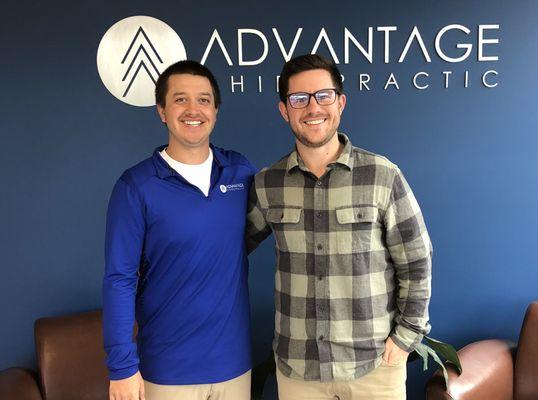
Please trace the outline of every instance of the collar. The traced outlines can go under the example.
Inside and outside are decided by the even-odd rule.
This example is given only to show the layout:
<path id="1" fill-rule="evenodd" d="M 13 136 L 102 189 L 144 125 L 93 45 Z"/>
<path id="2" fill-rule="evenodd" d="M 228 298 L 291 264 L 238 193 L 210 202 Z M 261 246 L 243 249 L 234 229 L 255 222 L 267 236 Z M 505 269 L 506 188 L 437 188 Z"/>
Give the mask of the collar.
<path id="1" fill-rule="evenodd" d="M 337 133 L 338 137 L 340 143 L 344 144 L 344 148 L 339 156 L 332 164 L 338 164 L 343 166 L 351 171 L 353 167 L 354 160 L 352 156 L 352 145 L 350 140 L 345 134 L 341 133 Z M 296 167 L 303 170 L 306 168 L 303 161 L 300 156 L 298 152 L 296 146 L 292 153 L 288 157 L 286 170 L 289 174 Z"/>
<path id="2" fill-rule="evenodd" d="M 157 175 L 162 179 L 166 178 L 175 174 L 175 172 L 163 158 L 159 153 L 168 145 L 161 145 L 155 149 L 152 156 L 152 160 L 154 165 L 156 169 Z M 222 168 L 227 167 L 231 164 L 226 158 L 221 149 L 214 146 L 210 143 L 210 147 L 213 153 L 213 163 Z"/>

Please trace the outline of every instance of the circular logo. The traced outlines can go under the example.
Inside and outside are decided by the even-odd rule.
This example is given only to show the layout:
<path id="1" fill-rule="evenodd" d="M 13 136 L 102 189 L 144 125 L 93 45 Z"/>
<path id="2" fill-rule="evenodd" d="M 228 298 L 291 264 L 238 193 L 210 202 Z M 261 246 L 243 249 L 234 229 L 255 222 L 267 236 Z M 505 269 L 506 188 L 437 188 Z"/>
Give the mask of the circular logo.
<path id="1" fill-rule="evenodd" d="M 227 191 L 227 187 L 224 185 L 220 185 L 220 189 L 222 193 L 226 193 Z"/>
<path id="2" fill-rule="evenodd" d="M 176 62 L 187 58 L 185 48 L 181 40 L 175 31 L 165 23 L 155 18 L 147 16 L 132 16 L 115 23 L 105 34 L 101 40 L 97 53 L 97 66 L 99 74 L 106 88 L 118 99 L 128 104 L 136 106 L 150 106 L 155 105 L 155 84 L 160 73 L 170 65 Z"/>

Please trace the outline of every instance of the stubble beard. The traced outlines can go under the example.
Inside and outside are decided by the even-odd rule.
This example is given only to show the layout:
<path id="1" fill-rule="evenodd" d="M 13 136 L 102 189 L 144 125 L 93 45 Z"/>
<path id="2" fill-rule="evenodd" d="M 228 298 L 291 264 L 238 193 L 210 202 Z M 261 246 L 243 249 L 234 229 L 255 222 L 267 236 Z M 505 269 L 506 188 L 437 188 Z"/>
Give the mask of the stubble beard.
<path id="1" fill-rule="evenodd" d="M 332 133 L 330 131 L 321 141 L 317 142 L 313 142 L 311 141 L 306 137 L 296 132 L 292 129 L 292 131 L 297 140 L 302 144 L 307 147 L 312 148 L 319 148 L 330 142 L 336 133 L 337 132 L 336 128 Z"/>

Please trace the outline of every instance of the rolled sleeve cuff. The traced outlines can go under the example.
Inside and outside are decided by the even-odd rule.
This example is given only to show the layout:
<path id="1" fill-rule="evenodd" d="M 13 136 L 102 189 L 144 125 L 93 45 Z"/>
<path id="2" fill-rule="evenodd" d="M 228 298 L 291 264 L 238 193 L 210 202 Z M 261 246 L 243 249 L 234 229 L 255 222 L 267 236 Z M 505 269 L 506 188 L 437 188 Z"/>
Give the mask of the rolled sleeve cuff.
<path id="1" fill-rule="evenodd" d="M 417 346 L 422 340 L 424 335 L 416 332 L 412 330 L 401 325 L 396 325 L 394 330 L 390 335 L 391 338 L 397 346 L 409 353 L 415 350 Z"/>

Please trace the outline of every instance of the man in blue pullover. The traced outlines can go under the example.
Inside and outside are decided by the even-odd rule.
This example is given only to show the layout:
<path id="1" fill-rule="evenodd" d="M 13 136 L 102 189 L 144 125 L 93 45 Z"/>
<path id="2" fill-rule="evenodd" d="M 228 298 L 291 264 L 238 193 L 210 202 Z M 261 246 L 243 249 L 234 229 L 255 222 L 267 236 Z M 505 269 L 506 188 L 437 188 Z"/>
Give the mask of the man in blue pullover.
<path id="1" fill-rule="evenodd" d="M 103 318 L 104 342 L 110 376 L 110 400 L 144 400 L 201 399 L 246 400 L 250 398 L 250 325 L 247 277 L 248 264 L 244 242 L 245 219 L 249 187 L 256 169 L 241 154 L 214 147 L 208 140 L 214 127 L 220 103 L 220 92 L 215 78 L 207 68 L 193 61 L 181 61 L 171 66 L 162 73 L 156 84 L 157 111 L 169 134 L 168 145 L 157 148 L 152 156 L 124 172 L 113 189 L 107 215 L 105 255 L 106 267 L 103 285 Z M 132 341 L 135 319 L 138 324 L 136 343 Z"/>

